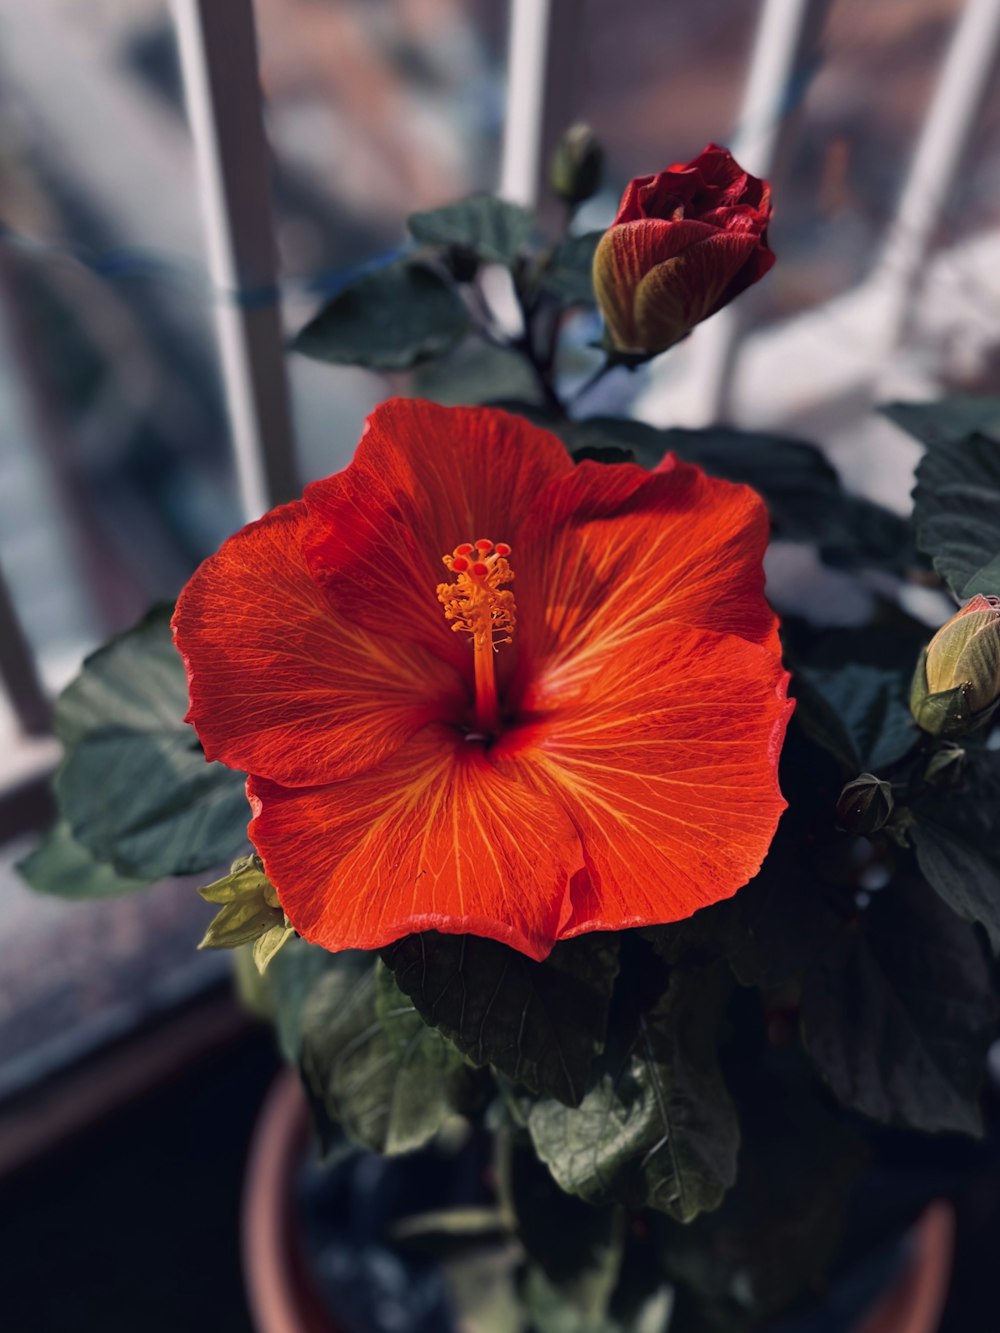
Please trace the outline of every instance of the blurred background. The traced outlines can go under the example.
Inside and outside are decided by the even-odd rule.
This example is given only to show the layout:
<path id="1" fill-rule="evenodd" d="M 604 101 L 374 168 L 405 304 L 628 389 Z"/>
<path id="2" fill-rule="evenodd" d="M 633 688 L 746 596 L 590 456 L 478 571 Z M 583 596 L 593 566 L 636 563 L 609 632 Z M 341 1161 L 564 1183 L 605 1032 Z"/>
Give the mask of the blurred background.
<path id="1" fill-rule="evenodd" d="M 129 1209 L 129 1145 L 161 1141 L 165 1219 L 193 1180 L 192 1153 L 216 1153 L 209 1194 L 230 1201 L 187 1233 L 190 1247 L 212 1233 L 226 1256 L 222 1285 L 201 1281 L 204 1328 L 247 1328 L 243 1313 L 217 1293 L 237 1286 L 232 1218 L 245 1133 L 274 1057 L 234 1011 L 200 1004 L 226 986 L 227 960 L 193 953 L 211 912 L 186 883 L 168 883 L 126 900 L 83 905 L 31 896 L 12 870 L 50 815 L 45 788 L 59 753 L 46 730 L 48 700 L 76 671 L 84 655 L 155 602 L 172 599 L 197 562 L 244 520 L 248 490 L 236 467 L 218 335 L 219 310 L 267 304 L 267 290 L 224 291 L 205 231 L 206 184 L 189 128 L 176 32 L 199 6 L 183 0 L 0 0 L 0 633 L 6 686 L 0 692 L 0 1174 L 18 1171 L 0 1227 L 13 1236 L 25 1209 L 60 1248 L 94 1215 L 78 1203 L 109 1180 Z M 579 216 L 581 230 L 607 226 L 627 179 L 691 157 L 710 139 L 730 145 L 746 167 L 775 181 L 774 274 L 628 386 L 638 413 L 655 424 L 733 423 L 819 438 L 852 487 L 905 510 L 917 448 L 871 409 L 886 398 L 997 391 L 1000 374 L 1000 27 L 995 0 L 613 0 L 254 0 L 282 319 L 290 333 L 357 269 L 399 249 L 407 214 L 486 189 L 533 202 L 554 137 L 572 121 L 589 121 L 608 149 L 604 188 Z M 286 360 L 295 461 L 302 482 L 347 463 L 368 409 L 405 382 L 292 357 Z M 177 1294 L 184 1250 L 148 1281 L 117 1260 L 139 1303 L 122 1327 L 202 1328 Z M 96 1326 L 83 1317 L 67 1322 L 35 1294 L 34 1314 L 14 1312 L 9 1333 Z M 85 1179 L 61 1142 L 86 1130 L 112 1167 Z M 131 1097 L 167 1079 L 174 1098 L 114 1121 Z M 215 97 L 239 81 L 238 50 L 208 78 Z M 623 388 L 611 378 L 587 408 L 621 407 Z M 218 1086 L 189 1072 L 224 1051 Z M 190 1141 L 160 1139 L 165 1105 Z M 58 1218 L 36 1202 L 60 1188 Z M 573 337 L 581 347 L 597 327 L 583 319 Z M 220 1134 L 220 1116 L 242 1127 L 233 1139 Z"/>

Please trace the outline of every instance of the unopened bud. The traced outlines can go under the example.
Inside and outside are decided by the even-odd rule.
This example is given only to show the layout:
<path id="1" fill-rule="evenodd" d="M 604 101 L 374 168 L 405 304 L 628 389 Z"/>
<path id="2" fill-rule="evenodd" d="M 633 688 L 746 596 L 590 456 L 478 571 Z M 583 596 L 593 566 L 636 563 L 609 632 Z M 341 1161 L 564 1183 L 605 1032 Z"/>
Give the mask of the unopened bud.
<path id="1" fill-rule="evenodd" d="M 600 185 L 603 167 L 603 148 L 590 127 L 584 124 L 575 124 L 565 132 L 554 150 L 550 166 L 550 183 L 556 194 L 572 206 L 578 205 L 595 194 Z"/>
<path id="2" fill-rule="evenodd" d="M 948 788 L 957 785 L 963 775 L 967 761 L 967 752 L 957 745 L 947 744 L 931 756 L 924 772 L 924 779 L 929 785 Z"/>
<path id="3" fill-rule="evenodd" d="M 974 730 L 988 720 L 1000 701 L 1000 597 L 976 595 L 938 631 L 922 655 L 917 667 L 911 691 L 910 709 L 921 728 L 935 736 L 958 736 Z"/>
<path id="4" fill-rule="evenodd" d="M 870 773 L 864 773 L 844 786 L 837 801 L 837 814 L 839 826 L 846 831 L 857 834 L 867 834 L 875 832 L 884 826 L 892 814 L 894 802 L 890 783 Z"/>

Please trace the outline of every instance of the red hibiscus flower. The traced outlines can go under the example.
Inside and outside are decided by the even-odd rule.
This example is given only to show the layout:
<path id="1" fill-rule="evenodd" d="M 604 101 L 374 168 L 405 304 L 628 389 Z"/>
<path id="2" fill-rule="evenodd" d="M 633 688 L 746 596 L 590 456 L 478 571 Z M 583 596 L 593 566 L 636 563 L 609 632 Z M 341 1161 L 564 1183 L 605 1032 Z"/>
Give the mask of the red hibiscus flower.
<path id="1" fill-rule="evenodd" d="M 766 274 L 776 258 L 767 246 L 767 228 L 771 213 L 769 184 L 744 172 L 726 149 L 712 144 L 690 163 L 674 165 L 656 175 L 636 178 L 626 188 L 616 218 L 599 243 L 594 260 L 594 287 L 612 347 L 629 354 L 652 355 L 668 348 Z"/>
<path id="2" fill-rule="evenodd" d="M 733 893 L 759 869 L 783 807 L 775 770 L 789 710 L 774 617 L 764 599 L 761 560 L 767 537 L 765 508 L 755 494 L 670 458 L 652 474 L 634 465 L 573 464 L 558 438 L 506 413 L 393 399 L 372 414 L 352 465 L 234 535 L 196 572 L 179 599 L 173 626 L 189 677 L 190 713 L 207 756 L 249 773 L 250 835 L 289 918 L 301 935 L 329 949 L 377 948 L 411 932 L 430 930 L 486 935 L 542 960 L 557 940 L 588 932 L 672 921 Z"/>

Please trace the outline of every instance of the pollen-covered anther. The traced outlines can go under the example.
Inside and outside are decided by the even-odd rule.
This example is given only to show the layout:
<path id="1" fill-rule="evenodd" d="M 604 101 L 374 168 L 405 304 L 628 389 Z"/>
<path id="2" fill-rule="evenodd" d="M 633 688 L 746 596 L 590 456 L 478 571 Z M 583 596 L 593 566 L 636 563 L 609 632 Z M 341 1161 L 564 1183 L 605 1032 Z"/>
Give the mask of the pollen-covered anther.
<path id="1" fill-rule="evenodd" d="M 508 544 L 481 539 L 473 543 L 462 543 L 450 554 L 443 556 L 443 562 L 455 579 L 453 583 L 442 583 L 437 588 L 437 596 L 454 631 L 472 634 L 477 648 L 494 647 L 511 642 L 516 616 L 514 596 L 504 585 L 513 581 L 514 575 L 507 558 L 512 550 Z M 469 560 L 473 552 L 477 558 Z"/>

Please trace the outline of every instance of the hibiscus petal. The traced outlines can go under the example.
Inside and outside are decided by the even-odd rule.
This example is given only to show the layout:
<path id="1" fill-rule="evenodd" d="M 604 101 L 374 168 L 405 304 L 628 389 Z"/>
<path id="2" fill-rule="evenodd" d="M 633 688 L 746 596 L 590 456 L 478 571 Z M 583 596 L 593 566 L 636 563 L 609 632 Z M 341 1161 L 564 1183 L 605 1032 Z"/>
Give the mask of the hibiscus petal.
<path id="1" fill-rule="evenodd" d="M 313 524 L 304 548 L 309 566 L 340 612 L 358 624 L 423 644 L 446 659 L 471 665 L 470 646 L 451 633 L 435 595 L 436 585 L 447 577 L 441 559 L 459 543 L 483 538 L 507 542 L 517 551 L 520 520 L 539 491 L 553 479 L 572 470 L 570 457 L 558 437 L 517 417 L 493 409 L 441 407 L 421 400 L 394 399 L 380 406 L 370 417 L 353 463 L 343 473 L 307 487 L 304 498 Z"/>
<path id="2" fill-rule="evenodd" d="M 777 783 L 778 756 L 792 704 L 786 700 L 788 676 L 770 651 L 736 637 L 671 624 L 633 644 L 633 650 L 610 660 L 581 706 L 560 711 L 534 727 L 533 744 L 518 757 L 522 778 L 565 805 L 580 833 L 589 872 L 573 884 L 573 910 L 560 936 L 674 921 L 734 893 L 759 870 L 785 805 Z"/>
<path id="3" fill-rule="evenodd" d="M 288 789 L 251 776 L 247 789 L 255 814 L 249 833 L 292 924 L 307 939 L 333 951 L 349 948 L 376 949 L 413 932 L 469 933 L 497 940 L 541 961 L 549 953 L 567 910 L 570 878 L 583 867 L 579 837 L 562 807 L 509 777 L 478 748 L 443 728 L 430 728 L 416 737 L 381 767 L 347 781 L 310 789 Z"/>
<path id="4" fill-rule="evenodd" d="M 655 629 L 666 631 L 672 621 L 738 635 L 767 647 L 772 656 L 780 655 L 776 618 L 765 600 L 762 561 L 770 527 L 763 502 L 751 488 L 708 477 L 697 468 L 670 457 L 652 474 L 635 465 L 583 462 L 568 476 L 552 483 L 536 502 L 525 524 L 517 582 L 519 617 L 516 642 L 525 709 L 544 709 L 553 700 L 576 695 Z"/>
<path id="5" fill-rule="evenodd" d="M 453 716 L 465 697 L 460 678 L 441 661 L 388 635 L 378 638 L 349 623 L 333 611 L 307 570 L 300 545 L 308 522 L 304 505 L 298 502 L 277 509 L 227 540 L 218 553 L 203 563 L 182 592 L 173 619 L 175 638 L 188 672 L 190 705 L 187 721 L 193 722 L 208 758 L 292 785 L 330 781 L 375 765 L 427 722 Z"/>

